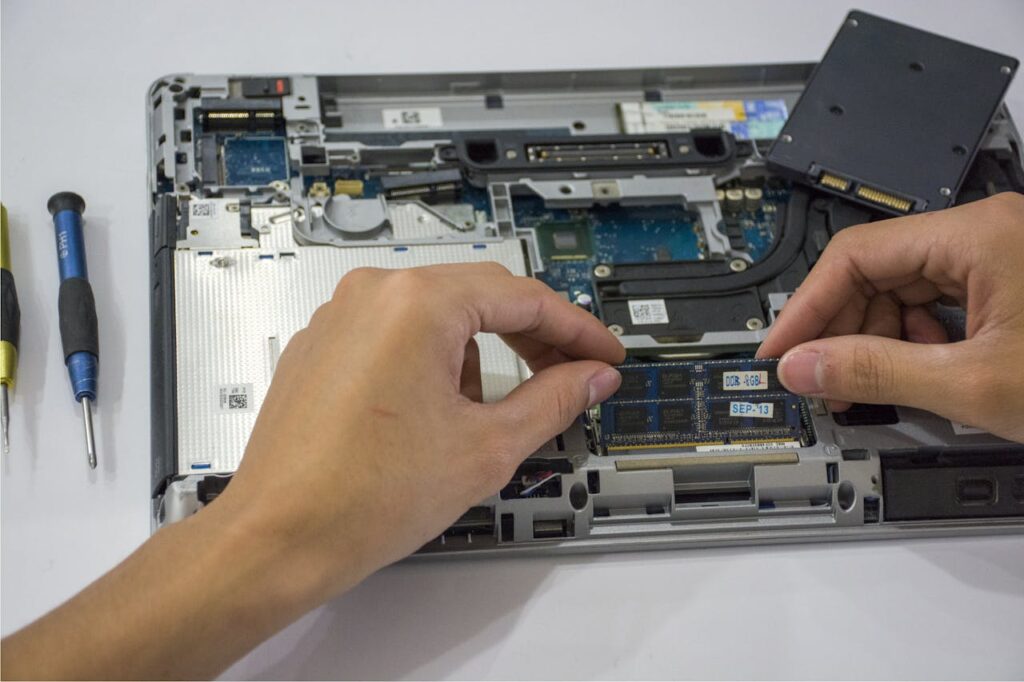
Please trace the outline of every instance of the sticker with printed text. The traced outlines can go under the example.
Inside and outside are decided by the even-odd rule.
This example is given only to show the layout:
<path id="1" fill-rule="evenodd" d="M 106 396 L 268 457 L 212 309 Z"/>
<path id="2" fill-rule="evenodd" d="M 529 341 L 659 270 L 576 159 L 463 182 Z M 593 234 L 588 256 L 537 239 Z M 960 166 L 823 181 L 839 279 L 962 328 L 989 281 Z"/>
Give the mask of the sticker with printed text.
<path id="1" fill-rule="evenodd" d="M 631 321 L 633 325 L 646 325 L 665 324 L 669 323 L 669 318 L 666 305 L 664 299 L 650 299 L 648 300 L 630 300 L 628 304 Z"/>
<path id="2" fill-rule="evenodd" d="M 768 372 L 763 370 L 757 371 L 729 371 L 723 372 L 723 384 L 722 389 L 728 391 L 739 391 L 750 390 L 755 391 L 768 389 Z"/>
<path id="3" fill-rule="evenodd" d="M 248 412 L 253 411 L 253 388 L 252 384 L 225 384 L 218 387 L 218 403 L 220 411 L 233 413 Z"/>
<path id="4" fill-rule="evenodd" d="M 384 128 L 394 130 L 425 129 L 443 127 L 441 109 L 436 107 L 401 109 L 384 109 L 382 112 Z"/>
<path id="5" fill-rule="evenodd" d="M 773 418 L 774 404 L 770 402 L 764 403 L 754 403 L 748 402 L 734 401 L 729 403 L 729 416 L 736 417 Z"/>
<path id="6" fill-rule="evenodd" d="M 618 109 L 623 132 L 631 134 L 686 132 L 696 128 L 717 127 L 732 133 L 739 139 L 773 139 L 778 136 L 788 116 L 786 101 L 781 99 L 757 99 L 753 100 L 630 102 L 619 102 Z"/>

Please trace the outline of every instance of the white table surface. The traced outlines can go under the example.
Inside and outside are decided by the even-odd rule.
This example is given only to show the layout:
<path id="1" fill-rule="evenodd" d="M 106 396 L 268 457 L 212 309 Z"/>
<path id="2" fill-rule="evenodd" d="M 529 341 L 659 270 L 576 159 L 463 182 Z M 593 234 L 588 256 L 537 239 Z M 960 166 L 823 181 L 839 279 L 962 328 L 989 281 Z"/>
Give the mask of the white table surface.
<path id="1" fill-rule="evenodd" d="M 149 335 L 144 93 L 153 79 L 170 72 L 280 72 L 345 73 L 663 66 L 818 60 L 848 8 L 845 3 L 775 2 L 492 2 L 195 2 L 66 2 L 2 1 L 2 197 L 9 211 L 15 272 L 23 311 L 20 382 L 12 408 L 12 450 L 2 466 L 2 632 L 8 634 L 61 602 L 128 555 L 149 534 Z M 226 676 L 264 678 L 398 677 L 402 678 L 926 677 L 1024 677 L 1024 538 L 1018 537 L 665 552 L 565 558 L 407 563 L 384 570 L 342 598 L 309 614 L 236 664 Z M 87 198 L 87 259 L 99 309 L 102 356 L 97 424 L 100 465 L 94 473 L 86 468 L 79 409 L 70 396 L 56 325 L 57 275 L 47 197 L 70 188 Z M 1024 58 L 1024 2 L 889 2 L 861 1 L 858 7 Z M 1007 100 L 1018 121 L 1024 121 L 1024 78 L 1018 77 Z"/>

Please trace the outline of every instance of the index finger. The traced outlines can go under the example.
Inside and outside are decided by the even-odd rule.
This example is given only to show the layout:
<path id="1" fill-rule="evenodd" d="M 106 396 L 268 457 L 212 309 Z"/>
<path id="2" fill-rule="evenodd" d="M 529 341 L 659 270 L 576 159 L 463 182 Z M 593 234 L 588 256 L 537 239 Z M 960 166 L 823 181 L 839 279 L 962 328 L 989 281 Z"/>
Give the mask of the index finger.
<path id="1" fill-rule="evenodd" d="M 549 287 L 536 279 L 512 275 L 502 268 L 468 265 L 463 268 L 449 266 L 445 271 L 449 282 L 458 282 L 459 292 L 455 298 L 466 317 L 467 331 L 470 336 L 478 332 L 486 332 L 523 337 L 558 350 L 569 359 L 591 359 L 616 364 L 625 360 L 625 350 L 617 338 L 592 314 L 572 304 Z"/>
<path id="2" fill-rule="evenodd" d="M 798 344 L 817 338 L 853 297 L 867 300 L 881 292 L 898 290 L 923 279 L 933 283 L 941 289 L 958 288 L 966 276 L 965 269 L 955 262 L 959 249 L 951 242 L 957 226 L 969 220 L 972 207 L 968 205 L 942 211 L 903 217 L 847 228 L 833 238 L 808 276 L 788 301 L 758 351 L 758 357 L 777 357 Z"/>

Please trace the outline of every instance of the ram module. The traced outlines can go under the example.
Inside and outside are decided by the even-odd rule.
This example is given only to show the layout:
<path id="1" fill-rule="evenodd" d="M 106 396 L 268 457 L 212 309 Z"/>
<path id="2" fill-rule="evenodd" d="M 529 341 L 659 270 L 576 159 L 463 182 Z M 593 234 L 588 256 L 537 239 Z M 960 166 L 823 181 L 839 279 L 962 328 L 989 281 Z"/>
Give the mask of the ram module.
<path id="1" fill-rule="evenodd" d="M 800 397 L 784 390 L 777 376 L 777 360 L 715 360 L 671 363 L 631 364 L 620 367 L 623 379 L 620 390 L 600 406 L 600 443 L 609 451 L 619 451 L 721 444 L 749 444 L 802 441 L 804 436 L 803 403 Z"/>

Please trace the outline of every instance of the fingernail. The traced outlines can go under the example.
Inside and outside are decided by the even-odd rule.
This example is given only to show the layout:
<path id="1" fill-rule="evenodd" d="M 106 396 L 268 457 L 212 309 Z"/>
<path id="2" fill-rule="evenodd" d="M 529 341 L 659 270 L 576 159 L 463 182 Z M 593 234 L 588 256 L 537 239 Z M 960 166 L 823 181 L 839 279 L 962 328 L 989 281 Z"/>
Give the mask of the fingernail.
<path id="1" fill-rule="evenodd" d="M 816 395 L 822 392 L 822 385 L 820 367 L 822 356 L 819 352 L 807 350 L 798 350 L 786 354 L 779 363 L 779 377 L 789 391 L 802 395 Z"/>
<path id="2" fill-rule="evenodd" d="M 618 388 L 621 382 L 621 375 L 617 370 L 611 367 L 607 367 L 598 371 L 588 380 L 589 396 L 588 407 L 592 407 L 610 397 Z"/>

